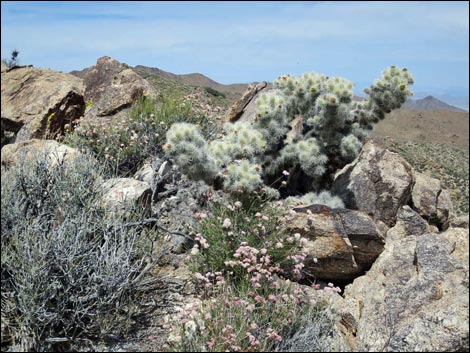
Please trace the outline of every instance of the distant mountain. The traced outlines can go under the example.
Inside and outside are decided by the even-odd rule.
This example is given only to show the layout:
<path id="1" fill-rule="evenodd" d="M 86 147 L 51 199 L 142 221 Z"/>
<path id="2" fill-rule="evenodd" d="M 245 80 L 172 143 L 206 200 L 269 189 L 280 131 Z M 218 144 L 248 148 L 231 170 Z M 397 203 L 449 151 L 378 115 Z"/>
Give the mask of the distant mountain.
<path id="1" fill-rule="evenodd" d="M 420 99 L 414 100 L 410 99 L 401 107 L 413 110 L 442 110 L 462 112 L 467 112 L 464 110 L 448 104 L 430 95 Z"/>
<path id="2" fill-rule="evenodd" d="M 156 68 L 149 67 L 140 65 L 136 65 L 133 69 L 138 73 L 146 77 L 151 76 L 155 76 L 179 82 L 185 84 L 195 86 L 205 87 L 209 87 L 218 91 L 239 94 L 243 94 L 248 86 L 248 84 L 233 84 L 225 85 L 217 82 L 199 73 L 183 74 L 175 74 Z"/>
<path id="3" fill-rule="evenodd" d="M 437 99 L 443 102 L 456 107 L 464 110 L 469 111 L 469 97 L 467 94 L 466 96 L 455 94 L 454 95 L 450 94 L 442 94 L 434 92 L 413 92 L 413 99 L 415 100 L 424 98 L 428 96 L 432 96 Z"/>

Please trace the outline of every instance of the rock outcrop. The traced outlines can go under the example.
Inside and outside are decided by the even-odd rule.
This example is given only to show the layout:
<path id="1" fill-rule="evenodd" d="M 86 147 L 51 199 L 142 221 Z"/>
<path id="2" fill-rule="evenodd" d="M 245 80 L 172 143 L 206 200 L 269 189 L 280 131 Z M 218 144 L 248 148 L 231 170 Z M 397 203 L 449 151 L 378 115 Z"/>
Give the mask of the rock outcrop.
<path id="1" fill-rule="evenodd" d="M 105 56 L 98 59 L 96 65 L 81 71 L 73 71 L 70 73 L 83 79 L 85 86 L 85 93 L 84 95 L 87 107 L 84 119 L 88 121 L 105 117 L 111 118 L 124 111 L 128 108 L 138 99 L 142 96 L 147 96 L 156 94 L 155 90 L 151 84 L 140 76 L 129 66 L 109 57 Z"/>
<path id="2" fill-rule="evenodd" d="M 364 212 L 344 209 L 332 209 L 323 205 L 313 205 L 294 208 L 295 213 L 288 215 L 283 229 L 290 234 L 298 233 L 308 240 L 304 250 L 307 252 L 306 267 L 306 272 L 311 274 L 313 278 L 335 282 L 349 281 L 362 274 L 364 270 L 368 269 L 383 250 L 385 241 L 376 226 L 372 218 Z"/>
<path id="3" fill-rule="evenodd" d="M 469 214 L 464 214 L 466 215 L 455 216 L 450 219 L 450 227 L 459 228 L 469 228 Z"/>
<path id="4" fill-rule="evenodd" d="M 81 79 L 69 74 L 40 68 L 26 67 L 20 67 L 10 70 L 2 71 L 1 82 L 1 125 L 2 135 L 6 132 L 17 133 L 15 142 L 20 142 L 35 138 L 43 139 L 47 138 L 51 139 L 64 132 L 64 126 L 81 117 L 85 110 L 85 104 L 83 96 L 85 88 Z"/>
<path id="5" fill-rule="evenodd" d="M 7 167 L 11 167 L 20 163 L 33 159 L 37 156 L 43 156 L 49 162 L 51 167 L 62 164 L 65 161 L 72 160 L 80 156 L 80 152 L 78 150 L 65 145 L 61 144 L 54 140 L 45 140 L 33 139 L 27 141 L 5 145 L 1 150 L 1 165 Z"/>
<path id="6" fill-rule="evenodd" d="M 256 109 L 255 102 L 258 96 L 259 92 L 266 90 L 267 84 L 266 82 L 262 82 L 255 84 L 250 84 L 245 92 L 241 98 L 236 102 L 232 106 L 228 114 L 228 122 L 234 122 L 238 120 L 246 120 L 254 117 L 256 113 Z"/>
<path id="7" fill-rule="evenodd" d="M 404 206 L 398 210 L 397 217 L 397 221 L 395 225 L 392 229 L 395 231 L 398 229 L 402 229 L 405 235 L 421 235 L 431 231 L 432 228 L 429 225 L 420 215 L 409 206 Z"/>
<path id="8" fill-rule="evenodd" d="M 108 209 L 111 213 L 126 214 L 136 207 L 144 209 L 144 214 L 149 214 L 151 211 L 151 197 L 152 193 L 149 184 L 130 178 L 114 178 L 104 181 L 101 187 L 103 193 L 102 200 L 102 205 Z"/>
<path id="9" fill-rule="evenodd" d="M 347 165 L 334 176 L 333 193 L 341 197 L 347 208 L 365 211 L 373 217 L 375 221 L 381 221 L 390 227 L 395 224 L 397 213 L 399 209 L 410 201 L 412 187 L 414 183 L 414 177 L 412 167 L 401 156 L 386 149 L 369 139 L 364 145 L 361 152 L 354 162 Z"/>
<path id="10" fill-rule="evenodd" d="M 344 300 L 334 303 L 341 317 L 348 317 L 351 325 L 341 328 L 352 351 L 469 351 L 469 280 L 468 276 L 469 264 L 469 238 L 468 229 L 451 228 L 440 234 L 431 233 L 401 236 L 392 229 L 387 233 L 387 242 L 384 250 L 367 274 L 356 279 L 345 288 Z"/>
<path id="11" fill-rule="evenodd" d="M 423 218 L 427 220 L 431 224 L 433 224 L 442 229 L 448 228 L 448 223 L 449 215 L 452 209 L 452 202 L 449 194 L 447 190 L 443 190 L 441 183 L 438 179 L 432 178 L 421 173 L 415 172 L 414 174 L 416 180 L 412 192 L 412 202 L 413 206 Z"/>

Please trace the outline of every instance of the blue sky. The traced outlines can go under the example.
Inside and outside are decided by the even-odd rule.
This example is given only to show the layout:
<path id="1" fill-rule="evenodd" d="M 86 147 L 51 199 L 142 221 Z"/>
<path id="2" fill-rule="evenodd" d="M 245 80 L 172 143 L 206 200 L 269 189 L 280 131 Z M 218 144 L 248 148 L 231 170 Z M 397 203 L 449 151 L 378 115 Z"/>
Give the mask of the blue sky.
<path id="1" fill-rule="evenodd" d="M 469 78 L 469 2 L 206 2 L 25 2 L 1 1 L 1 58 L 8 57 L 12 49 L 19 49 L 22 63 L 66 72 L 94 65 L 99 57 L 107 55 L 133 66 L 141 64 L 180 74 L 196 72 L 202 73 L 221 83 L 230 83 L 272 80 L 284 73 L 298 74 L 308 71 L 315 71 L 334 76 L 342 76 L 355 81 L 358 93 L 379 76 L 382 69 L 391 65 L 406 66 L 415 77 L 414 91 L 468 96 Z"/>

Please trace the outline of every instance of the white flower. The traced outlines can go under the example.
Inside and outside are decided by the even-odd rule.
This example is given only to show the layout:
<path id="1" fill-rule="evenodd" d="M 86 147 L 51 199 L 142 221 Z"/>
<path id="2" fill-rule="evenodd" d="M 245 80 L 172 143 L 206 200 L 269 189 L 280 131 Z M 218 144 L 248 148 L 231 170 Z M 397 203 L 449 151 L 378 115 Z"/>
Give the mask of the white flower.
<path id="1" fill-rule="evenodd" d="M 191 251 L 191 255 L 197 255 L 199 252 L 199 248 L 197 244 L 195 244 L 192 249 Z"/>
<path id="2" fill-rule="evenodd" d="M 231 227 L 232 224 L 229 218 L 225 218 L 222 225 L 223 228 L 227 228 Z"/>
<path id="3" fill-rule="evenodd" d="M 286 176 L 289 176 L 290 173 L 288 171 L 284 170 L 283 170 L 282 174 Z"/>

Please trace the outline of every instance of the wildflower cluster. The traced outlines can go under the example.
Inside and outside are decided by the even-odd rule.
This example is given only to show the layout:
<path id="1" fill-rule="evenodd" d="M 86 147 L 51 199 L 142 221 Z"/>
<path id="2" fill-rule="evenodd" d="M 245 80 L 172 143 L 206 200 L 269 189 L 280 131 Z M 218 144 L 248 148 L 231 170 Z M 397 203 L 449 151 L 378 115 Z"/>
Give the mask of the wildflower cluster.
<path id="1" fill-rule="evenodd" d="M 393 66 L 383 71 L 383 77 L 377 80 L 365 91 L 368 96 L 363 102 L 353 102 L 353 82 L 339 77 L 329 77 L 315 73 L 306 73 L 298 77 L 290 75 L 280 76 L 274 83 L 274 89 L 261 95 L 256 101 L 256 116 L 253 122 L 237 122 L 228 126 L 224 135 L 209 144 L 206 157 L 192 160 L 197 165 L 198 174 L 188 174 L 190 178 L 207 180 L 222 179 L 224 187 L 228 190 L 240 189 L 249 192 L 262 189 L 274 183 L 282 170 L 295 171 L 296 179 L 292 178 L 293 185 L 286 190 L 291 194 L 298 194 L 308 184 L 307 191 L 320 191 L 329 188 L 334 172 L 356 157 L 362 146 L 362 142 L 374 123 L 384 118 L 385 114 L 401 106 L 412 93 L 408 88 L 414 81 L 407 70 Z M 167 139 L 173 137 L 183 126 L 175 125 L 170 128 Z M 178 165 L 183 165 L 187 161 L 175 152 L 172 156 Z M 171 145 L 177 150 L 179 144 L 186 144 L 185 139 L 172 139 Z M 276 197 L 279 193 L 269 192 L 269 196 Z"/>
<path id="2" fill-rule="evenodd" d="M 297 326 L 302 317 L 324 305 L 324 303 L 316 303 L 314 299 L 309 300 L 305 292 L 300 288 L 293 289 L 281 283 L 276 289 L 265 286 L 261 288 L 225 286 L 219 288 L 214 296 L 203 301 L 196 308 L 192 307 L 181 310 L 179 315 L 182 328 L 180 348 L 186 350 L 219 351 L 243 351 L 247 352 L 264 351 L 271 351 L 281 342 L 287 338 L 293 327 Z"/>
<path id="3" fill-rule="evenodd" d="M 272 206 L 263 210 L 256 207 L 248 208 L 243 206 L 242 202 L 236 201 L 231 205 L 226 206 L 216 205 L 212 215 L 198 215 L 199 221 L 198 227 L 195 231 L 195 238 L 196 242 L 191 252 L 193 256 L 195 271 L 202 273 L 209 273 L 221 272 L 225 274 L 231 273 L 232 280 L 236 281 L 247 280 L 256 288 L 265 283 L 272 283 L 274 276 L 292 277 L 299 280 L 302 276 L 303 261 L 306 255 L 302 253 L 302 247 L 307 241 L 298 234 L 291 236 L 283 233 L 279 223 L 281 218 L 278 210 Z"/>
<path id="4" fill-rule="evenodd" d="M 194 273 L 196 283 L 202 294 L 200 301 L 181 310 L 179 314 L 181 329 L 176 349 L 183 351 L 271 351 L 282 345 L 290 345 L 289 340 L 305 322 L 312 322 L 320 314 L 326 312 L 329 300 L 328 295 L 317 295 L 320 286 L 314 282 L 311 287 L 301 285 L 295 282 L 300 281 L 308 282 L 304 267 L 307 256 L 304 250 L 307 241 L 300 233 L 286 234 L 282 231 L 280 222 L 284 221 L 280 213 L 278 205 L 267 203 L 257 203 L 255 194 L 251 203 L 245 204 L 236 198 L 229 198 L 229 205 L 214 204 L 211 213 L 201 212 L 196 214 L 197 225 L 193 228 L 195 243 L 190 253 L 190 267 Z M 328 335 L 330 322 L 320 318 L 317 324 L 323 329 L 317 336 Z M 331 285 L 320 291 L 331 294 L 341 290 Z M 288 177 L 290 172 L 284 171 L 282 177 Z"/>

